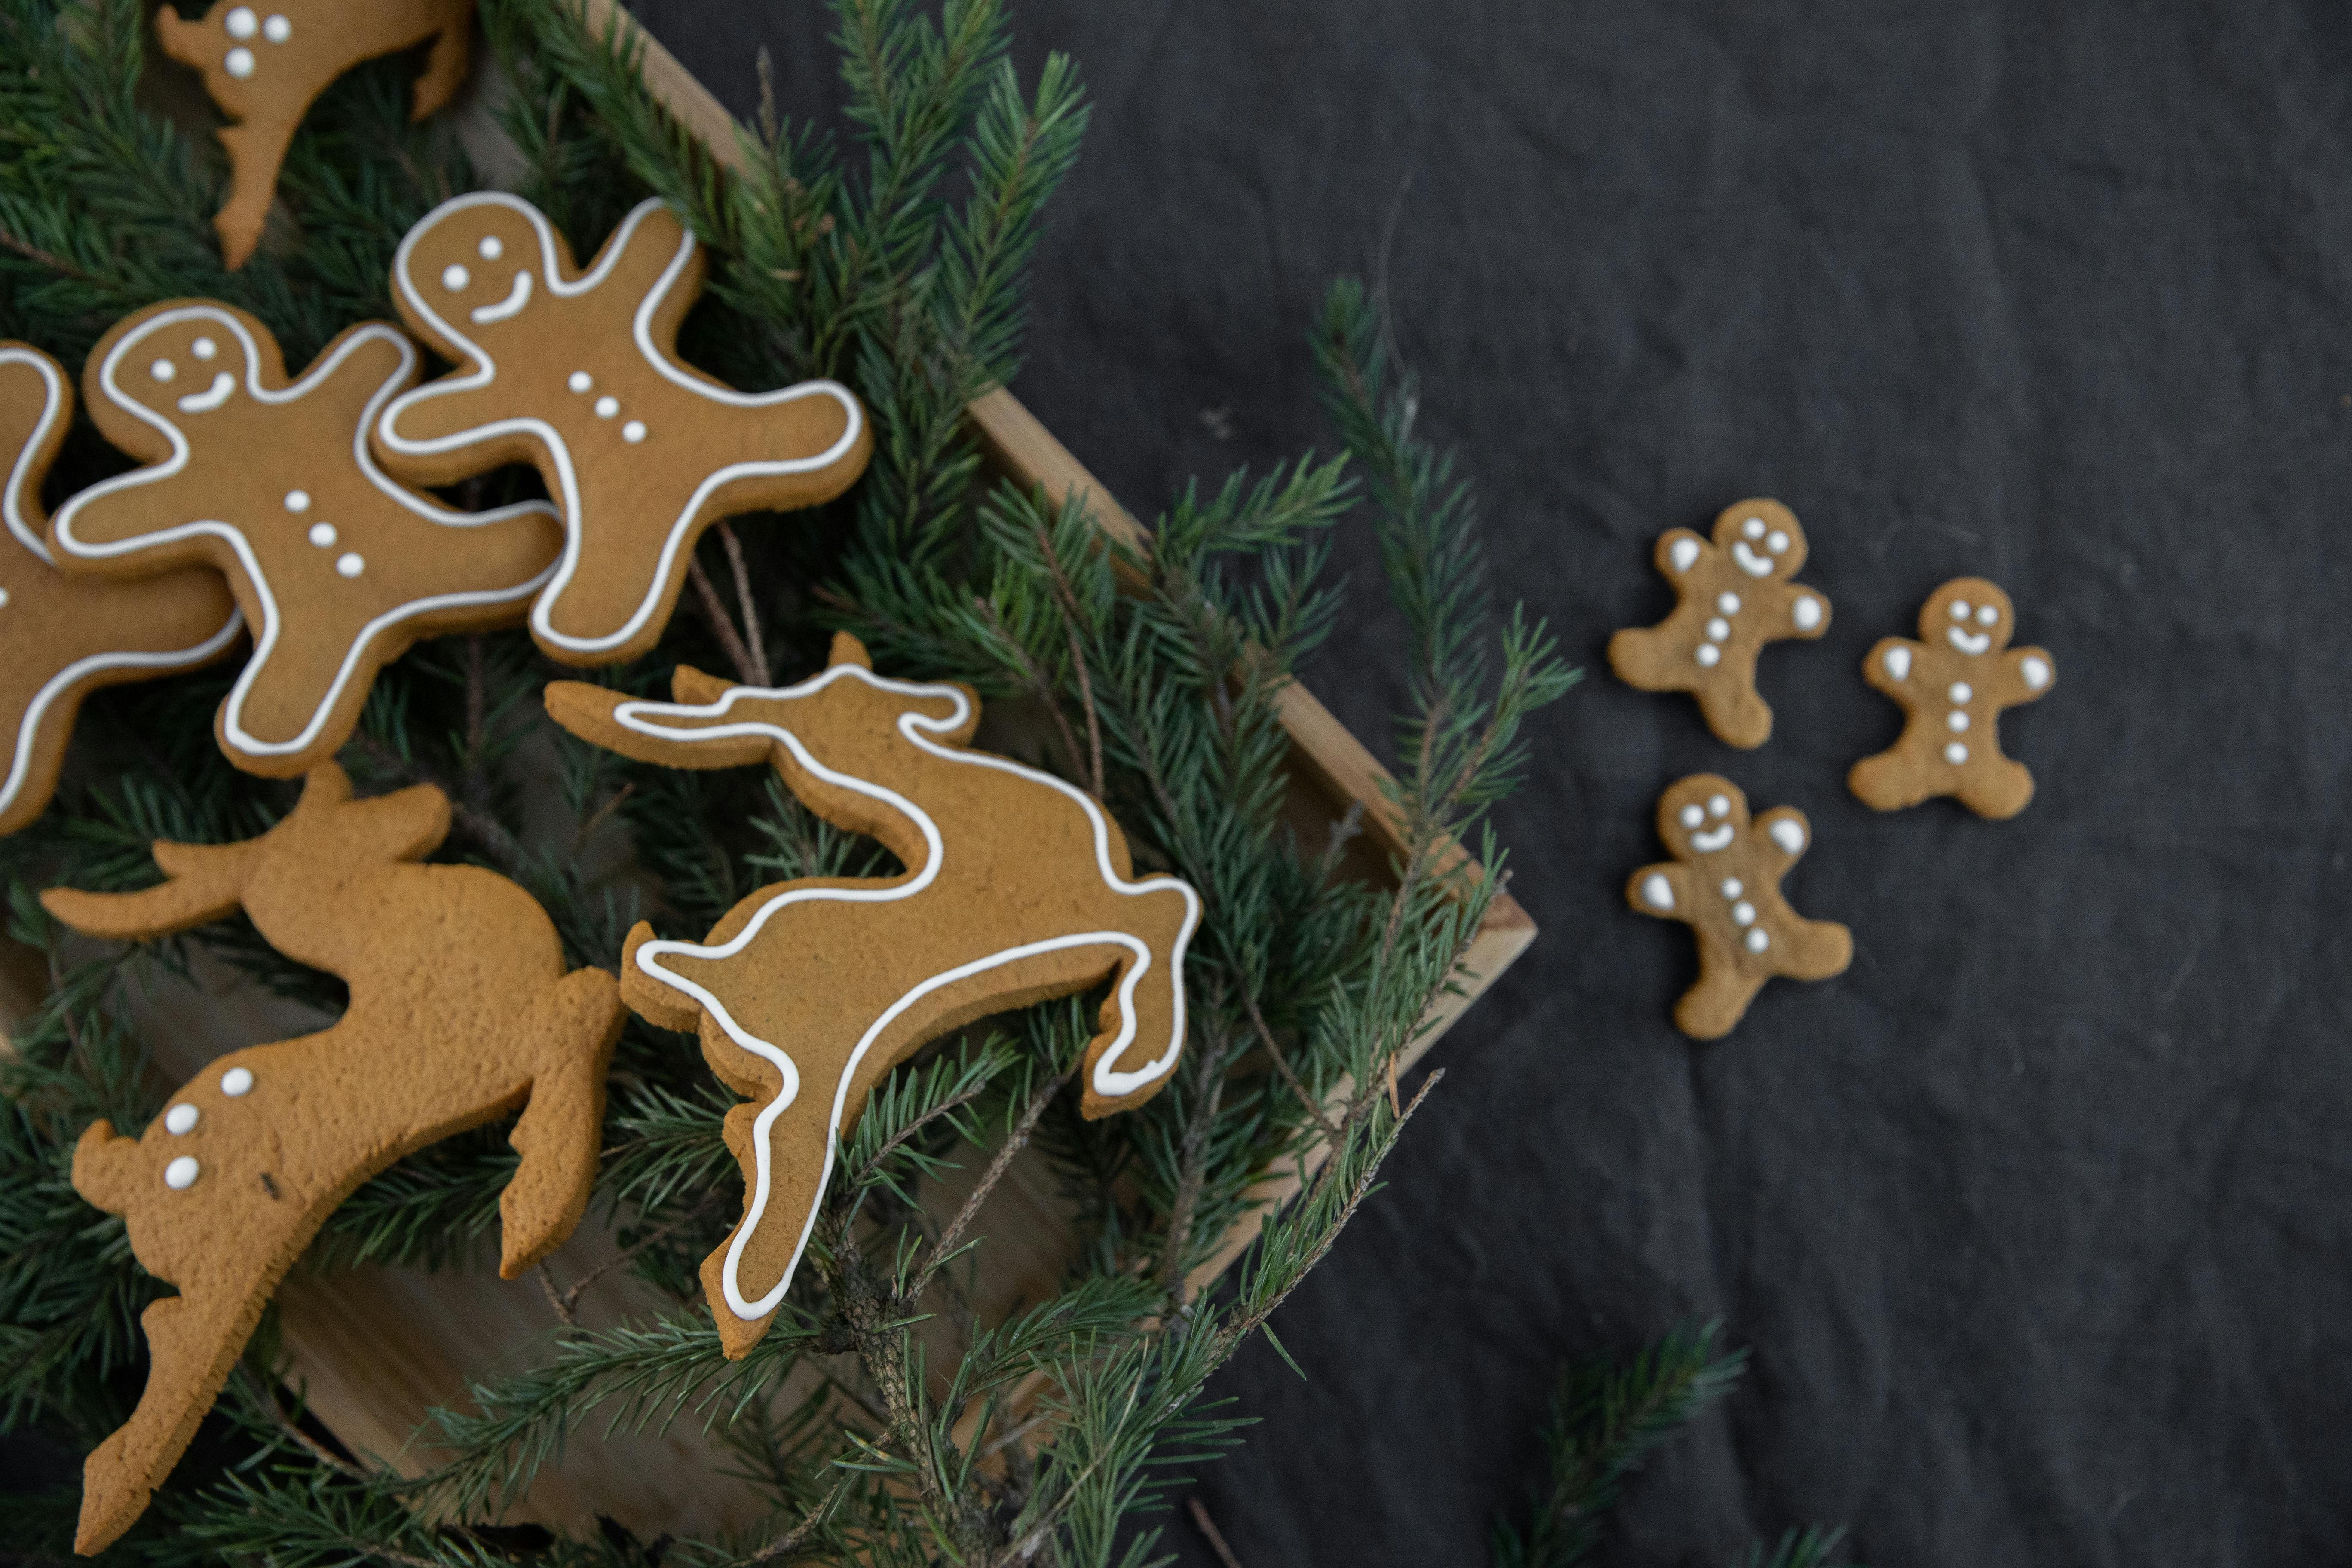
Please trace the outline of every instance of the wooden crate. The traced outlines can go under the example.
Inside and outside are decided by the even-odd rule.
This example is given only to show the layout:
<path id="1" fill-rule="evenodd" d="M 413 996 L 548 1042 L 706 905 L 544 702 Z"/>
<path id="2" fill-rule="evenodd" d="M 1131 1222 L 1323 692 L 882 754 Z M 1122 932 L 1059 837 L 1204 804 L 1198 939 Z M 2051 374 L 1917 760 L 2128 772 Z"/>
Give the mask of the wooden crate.
<path id="1" fill-rule="evenodd" d="M 463 1405 L 467 1380 L 487 1380 L 528 1365 L 558 1321 L 538 1281 L 500 1282 L 495 1275 L 370 1268 L 327 1277 L 291 1278 L 278 1293 L 291 1379 L 316 1416 L 347 1446 L 416 1474 L 436 1457 L 413 1441 L 430 1406 Z M 751 1492 L 719 1473 L 723 1461 L 689 1422 L 661 1436 L 625 1434 L 599 1442 L 593 1425 L 509 1516 L 579 1532 L 608 1515 L 646 1538 L 747 1526 L 759 1516 Z M 1401 846 L 1380 763 L 1304 687 L 1293 685 L 1279 699 L 1282 720 L 1294 743 L 1291 815 L 1304 827 L 1328 826 L 1360 806 L 1364 830 L 1353 864 L 1358 873 L 1381 880 Z M 981 1211 L 973 1231 L 987 1237 L 974 1306 L 985 1321 L 1055 1291 L 1073 1246 L 1044 1161 L 1024 1155 Z M 1059 500 L 1078 494 L 1108 534 L 1140 542 L 1145 531 L 1008 390 L 998 389 L 971 404 L 969 416 L 996 471 Z M 225 1049 L 281 1035 L 249 1009 L 224 1010 L 196 992 L 155 996 L 142 1008 L 163 1069 L 177 1081 Z M 1438 1001 L 1402 1066 L 1419 1059 L 1535 939 L 1536 926 L 1512 899 L 1497 896 L 1469 952 L 1459 987 Z M 650 37 L 645 38 L 644 75 L 655 94 L 725 163 L 737 158 L 734 123 L 716 100 Z M 592 1282 L 578 1303 L 579 1322 L 593 1329 L 670 1306 L 617 1269 Z M 0 952 L 0 1027 L 34 1005 L 47 978 L 32 953 Z M 614 1242 L 590 1224 L 549 1261 L 559 1281 L 577 1280 L 614 1257 Z M 1235 1227 L 1195 1281 L 1203 1284 L 1229 1266 L 1256 1236 L 1264 1210 Z M 1254 1191 L 1270 1206 L 1297 1190 L 1298 1169 L 1271 1170 Z M 586 24 L 601 31 L 614 14 L 613 0 L 588 0 Z M 952 1207 L 961 1197 L 949 1181 L 940 1201 Z"/>

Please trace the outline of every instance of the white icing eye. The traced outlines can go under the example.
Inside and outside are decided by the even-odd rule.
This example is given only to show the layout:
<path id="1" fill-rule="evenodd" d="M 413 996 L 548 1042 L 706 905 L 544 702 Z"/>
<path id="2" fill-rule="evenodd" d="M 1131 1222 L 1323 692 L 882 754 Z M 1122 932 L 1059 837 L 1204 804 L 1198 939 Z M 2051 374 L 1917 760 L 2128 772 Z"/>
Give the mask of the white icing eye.
<path id="1" fill-rule="evenodd" d="M 1701 545 L 1695 540 L 1688 537 L 1675 539 L 1670 549 L 1669 555 L 1674 569 L 1678 572 L 1687 571 L 1699 556 Z"/>
<path id="2" fill-rule="evenodd" d="M 1742 532 L 1750 541 L 1764 538 L 1768 526 L 1760 517 L 1750 517 L 1744 521 Z"/>
<path id="3" fill-rule="evenodd" d="M 340 557 L 335 563 L 335 568 L 339 574 L 347 579 L 356 579 L 365 571 L 365 563 L 362 557 L 355 552 L 349 552 Z"/>
<path id="4" fill-rule="evenodd" d="M 1973 699 L 1973 689 L 1965 681 L 1953 683 L 1949 688 L 1948 693 L 1949 700 L 1956 704 L 1965 704 Z"/>
<path id="5" fill-rule="evenodd" d="M 298 514 L 307 511 L 311 504 L 311 499 L 308 492 L 298 489 L 289 492 L 284 499 L 284 506 L 289 512 Z"/>
<path id="6" fill-rule="evenodd" d="M 1768 548 L 1774 553 L 1784 553 L 1790 546 L 1790 537 L 1783 531 L 1773 531 L 1767 542 Z"/>
<path id="7" fill-rule="evenodd" d="M 1966 600 L 1954 600 L 1950 606 L 1949 613 L 1953 620 L 1966 622 L 1971 612 L 1971 607 Z"/>
<path id="8" fill-rule="evenodd" d="M 443 271 L 441 280 L 445 289 L 453 292 L 462 291 L 470 285 L 470 273 L 461 265 L 453 263 Z"/>
<path id="9" fill-rule="evenodd" d="M 1965 731 L 1970 727 L 1971 720 L 1969 714 L 1961 710 L 1953 710 L 1948 713 L 1947 723 L 1949 730 L 1957 733 Z"/>
<path id="10" fill-rule="evenodd" d="M 648 432 L 646 425 L 641 421 L 632 420 L 624 426 L 622 433 L 624 440 L 631 444 L 637 444 L 644 441 Z"/>
<path id="11" fill-rule="evenodd" d="M 1708 810 L 1714 816 L 1720 817 L 1727 816 L 1729 805 L 1727 795 L 1718 795 L 1712 797 L 1708 803 Z"/>
<path id="12" fill-rule="evenodd" d="M 2049 683 L 2052 674 L 2050 668 L 2043 659 L 2034 657 L 2028 657 L 2021 663 L 2021 674 L 2029 688 L 2038 691 Z"/>
<path id="13" fill-rule="evenodd" d="M 1960 742 L 1955 741 L 1947 745 L 1944 751 L 1944 757 L 1949 764 L 1956 766 L 1961 765 L 1967 761 L 1969 753 L 1967 746 Z"/>
<path id="14" fill-rule="evenodd" d="M 289 40 L 292 31 L 290 21 L 282 15 L 272 15 L 264 23 L 262 28 L 263 37 L 271 43 L 281 45 Z"/>
<path id="15" fill-rule="evenodd" d="M 1822 615 L 1822 604 L 1818 599 L 1810 595 L 1798 597 L 1792 607 L 1792 619 L 1801 629 L 1811 630 L 1821 625 Z"/>
<path id="16" fill-rule="evenodd" d="M 1670 883 L 1663 874 L 1654 873 L 1644 879 L 1642 891 L 1644 900 L 1655 909 L 1671 910 L 1675 905 Z"/>
<path id="17" fill-rule="evenodd" d="M 164 1180 L 168 1188 L 176 1191 L 185 1190 L 195 1183 L 200 1173 L 198 1162 L 193 1157 L 184 1155 L 172 1160 L 165 1168 Z"/>
<path id="18" fill-rule="evenodd" d="M 598 417 L 608 419 L 614 417 L 620 412 L 620 405 L 617 399 L 610 395 L 605 395 L 598 399 L 594 405 L 594 411 Z"/>
<path id="19" fill-rule="evenodd" d="M 1729 623 L 1721 617 L 1714 617 L 1707 622 L 1705 629 L 1706 637 L 1712 641 L 1720 642 L 1727 640 L 1729 633 Z"/>
<path id="20" fill-rule="evenodd" d="M 225 24 L 227 34 L 234 39 L 246 40 L 255 37 L 258 25 L 255 12 L 247 6 L 237 6 L 228 13 Z"/>
<path id="21" fill-rule="evenodd" d="M 168 359 L 158 359 L 151 364 L 150 371 L 152 376 L 157 383 L 170 383 L 176 375 L 176 365 Z"/>
<path id="22" fill-rule="evenodd" d="M 254 1076 L 250 1070 L 241 1066 L 226 1070 L 220 1080 L 220 1089 L 224 1095 L 233 1098 L 242 1097 L 254 1088 Z"/>
<path id="23" fill-rule="evenodd" d="M 1741 602 L 1736 593 L 1725 592 L 1718 596 L 1717 608 L 1725 616 L 1736 615 L 1741 607 Z"/>
<path id="24" fill-rule="evenodd" d="M 1696 660 L 1704 667 L 1712 668 L 1719 662 L 1721 655 L 1719 647 L 1713 643 L 1701 644 L 1696 652 Z"/>
<path id="25" fill-rule="evenodd" d="M 1794 818 L 1784 816 L 1773 821 L 1769 833 L 1774 841 L 1786 854 L 1796 855 L 1805 847 L 1805 830 Z"/>
<path id="26" fill-rule="evenodd" d="M 1980 625 L 1989 627 L 1997 624 L 2000 616 L 1997 607 L 1987 604 L 1977 611 L 1977 619 Z"/>
<path id="27" fill-rule="evenodd" d="M 249 49 L 240 47 L 230 50 L 225 58 L 224 68 L 229 75 L 239 79 L 249 79 L 256 69 L 255 57 Z"/>
<path id="28" fill-rule="evenodd" d="M 184 1136 L 194 1129 L 200 1119 L 199 1109 L 192 1104 L 182 1103 L 172 1106 L 166 1112 L 164 1120 L 167 1131 L 175 1136 Z"/>
<path id="29" fill-rule="evenodd" d="M 314 546 L 322 549 L 331 548 L 338 542 L 339 534 L 333 524 L 324 521 L 312 525 L 308 531 L 309 542 Z"/>
<path id="30" fill-rule="evenodd" d="M 496 236 L 486 236 L 478 245 L 478 253 L 482 259 L 488 261 L 497 261 L 503 255 L 503 244 Z"/>
<path id="31" fill-rule="evenodd" d="M 194 358 L 200 361 L 209 362 L 216 356 L 219 349 L 215 341 L 209 337 L 200 337 L 193 343 L 191 351 Z"/>
<path id="32" fill-rule="evenodd" d="M 593 377 L 585 371 L 575 371 L 567 378 L 567 384 L 570 390 L 576 394 L 583 394 L 589 391 L 593 384 Z"/>
<path id="33" fill-rule="evenodd" d="M 1684 806 L 1679 814 L 1679 819 L 1684 826 L 1695 829 L 1702 826 L 1705 820 L 1705 812 L 1697 804 L 1691 804 Z"/>
<path id="34" fill-rule="evenodd" d="M 1751 952 L 1760 954 L 1769 949 L 1769 940 L 1766 931 L 1759 927 L 1748 930 L 1745 941 L 1745 945 Z"/>
<path id="35" fill-rule="evenodd" d="M 1738 879 L 1726 879 L 1721 885 L 1721 893 L 1726 900 L 1738 900 L 1744 890 L 1744 886 Z"/>

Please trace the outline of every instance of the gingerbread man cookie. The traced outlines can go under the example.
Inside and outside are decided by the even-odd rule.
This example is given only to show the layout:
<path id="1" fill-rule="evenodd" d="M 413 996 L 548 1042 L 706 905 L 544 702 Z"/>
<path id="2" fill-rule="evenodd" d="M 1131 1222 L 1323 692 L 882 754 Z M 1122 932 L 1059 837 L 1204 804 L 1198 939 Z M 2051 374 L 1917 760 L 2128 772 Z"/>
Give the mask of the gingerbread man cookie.
<path id="1" fill-rule="evenodd" d="M 157 37 L 170 57 L 201 71 L 208 95 L 233 122 L 216 133 L 231 159 L 231 195 L 215 220 L 228 269 L 241 268 L 262 237 L 280 167 L 296 129 L 315 100 L 342 73 L 368 59 L 433 41 L 413 95 L 413 117 L 421 121 L 450 101 L 467 70 L 473 0 L 268 0 L 257 5 L 239 0 L 218 0 L 199 22 L 185 21 L 166 3 L 155 14 Z"/>
<path id="2" fill-rule="evenodd" d="M 1757 658 L 1764 644 L 1788 638 L 1819 638 L 1828 628 L 1832 608 L 1825 595 L 1793 583 L 1809 552 L 1805 534 L 1792 513 L 1778 501 L 1759 499 L 1742 501 L 1718 513 L 1712 544 L 1687 529 L 1672 529 L 1656 542 L 1654 560 L 1679 596 L 1675 611 L 1654 627 L 1620 629 L 1607 647 L 1610 663 L 1622 680 L 1646 691 L 1693 691 L 1714 734 L 1731 745 L 1759 747 L 1770 735 L 1774 716 L 1754 685 Z"/>
<path id="3" fill-rule="evenodd" d="M 39 816 L 52 796 L 76 716 L 87 693 L 106 685 L 152 679 L 210 662 L 228 652 L 243 625 L 225 584 L 212 572 L 188 569 L 144 581 L 114 584 L 73 579 L 53 566 L 38 491 L 72 419 L 73 396 L 69 382 L 57 363 L 30 345 L 0 342 L 0 835 L 16 832 Z"/>
<path id="4" fill-rule="evenodd" d="M 2001 753 L 1997 720 L 2003 710 L 2041 699 L 2055 685 L 2054 658 L 2042 647 L 2008 648 L 2014 628 L 2014 609 L 2006 593 L 1985 578 L 1955 579 L 1936 590 L 1919 614 L 1919 642 L 1892 637 L 1879 641 L 1864 663 L 1865 679 L 1906 709 L 1905 730 L 1892 748 L 1854 763 L 1847 779 L 1853 794 L 1878 811 L 1902 809 L 1937 795 L 1950 795 L 1989 819 L 2007 819 L 2023 810 L 2034 794 L 2034 780 L 2027 767 Z"/>
<path id="5" fill-rule="evenodd" d="M 256 634 L 252 658 L 216 716 L 222 749 L 239 769 L 268 776 L 295 777 L 331 757 L 354 728 L 375 673 L 423 636 L 518 624 L 552 571 L 562 540 L 551 506 L 533 501 L 480 513 L 453 512 L 393 482 L 374 463 L 364 433 L 394 395 L 416 381 L 420 355 L 406 336 L 383 322 L 347 330 L 290 385 L 274 337 L 250 315 L 214 301 L 171 301 L 118 322 L 93 352 L 85 371 L 85 394 L 97 426 L 118 447 L 151 464 L 79 493 L 58 511 L 52 542 L 67 570 L 126 577 L 199 563 L 224 573 Z"/>
<path id="6" fill-rule="evenodd" d="M 1811 845 L 1809 820 L 1794 807 L 1776 808 L 1751 824 L 1746 797 L 1735 784 L 1715 774 L 1686 776 L 1667 789 L 1657 805 L 1657 831 L 1675 859 L 1637 870 L 1627 884 L 1627 902 L 1640 913 L 1683 921 L 1692 927 L 1699 950 L 1700 978 L 1675 1005 L 1675 1023 L 1692 1038 L 1710 1040 L 1728 1034 L 1765 981 L 1777 976 L 1820 981 L 1844 971 L 1852 956 L 1851 933 L 1842 923 L 1802 919 L 1790 909 L 1780 889 L 1781 879 Z"/>
<path id="7" fill-rule="evenodd" d="M 700 290 L 706 258 L 696 240 L 657 200 L 639 205 L 619 226 L 585 274 L 576 271 L 566 242 L 533 205 L 502 192 L 457 196 L 425 216 L 403 241 L 394 265 L 397 307 L 411 328 L 461 368 L 396 400 L 374 434 L 386 465 L 413 484 L 443 485 L 513 461 L 535 464 L 562 507 L 568 540 L 556 576 L 530 614 L 531 630 L 548 657 L 578 667 L 622 662 L 650 651 L 667 624 L 702 531 L 744 510 L 809 508 L 842 493 L 862 472 L 872 443 L 861 405 L 845 386 L 819 380 L 755 395 L 737 392 L 680 362 L 675 349 L 676 331 Z"/>

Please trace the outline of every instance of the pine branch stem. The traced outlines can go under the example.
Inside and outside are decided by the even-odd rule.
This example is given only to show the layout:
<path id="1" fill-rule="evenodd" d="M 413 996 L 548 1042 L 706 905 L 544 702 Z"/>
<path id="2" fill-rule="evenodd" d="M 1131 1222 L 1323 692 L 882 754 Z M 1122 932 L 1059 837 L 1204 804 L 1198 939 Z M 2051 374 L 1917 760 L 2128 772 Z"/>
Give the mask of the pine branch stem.
<path id="1" fill-rule="evenodd" d="M 698 556 L 689 564 L 689 577 L 697 594 L 698 605 L 742 684 L 750 687 L 766 684 L 758 679 L 751 655 L 731 620 L 705 567 Z"/>
<path id="2" fill-rule="evenodd" d="M 930 1248 L 929 1257 L 906 1295 L 909 1300 L 919 1300 L 937 1272 L 950 1258 L 981 1206 L 1009 1169 L 1013 1159 L 1029 1142 L 1048 1107 L 1070 1078 L 1069 1071 L 1049 1079 L 1028 1100 L 1003 1145 L 996 1152 L 972 1192 Z"/>
<path id="3" fill-rule="evenodd" d="M 731 523 L 722 519 L 716 526 L 729 561 L 743 619 L 743 640 L 754 685 L 765 688 L 773 685 L 744 552 Z"/>

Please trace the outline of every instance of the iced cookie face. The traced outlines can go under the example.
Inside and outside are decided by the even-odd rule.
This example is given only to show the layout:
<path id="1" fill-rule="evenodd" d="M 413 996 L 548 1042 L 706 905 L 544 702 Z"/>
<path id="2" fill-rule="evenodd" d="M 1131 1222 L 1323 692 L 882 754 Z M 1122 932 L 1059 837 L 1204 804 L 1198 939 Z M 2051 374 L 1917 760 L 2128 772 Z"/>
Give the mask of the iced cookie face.
<path id="1" fill-rule="evenodd" d="M 1971 577 L 1953 580 L 1937 590 L 1922 608 L 1919 622 L 1919 638 L 1931 646 L 1948 647 L 1963 655 L 1975 657 L 2005 650 L 2011 639 L 2015 623 L 2012 604 L 2004 591 L 1988 580 Z"/>
<path id="2" fill-rule="evenodd" d="M 1656 827 L 1663 842 L 1677 850 L 1685 849 L 1694 860 L 1727 849 L 1745 836 L 1749 825 L 1748 806 L 1741 789 L 1720 776 L 1701 774 L 1679 781 L 1660 798 Z"/>
<path id="3" fill-rule="evenodd" d="M 125 337 L 110 357 L 105 384 L 117 401 L 154 417 L 152 422 L 172 428 L 227 410 L 250 395 L 257 374 L 266 369 L 272 380 L 284 380 L 281 365 L 261 363 L 262 351 L 238 319 L 215 307 L 194 305 L 160 313 Z"/>
<path id="4" fill-rule="evenodd" d="M 562 238 L 518 201 L 484 199 L 446 205 L 422 222 L 403 245 L 396 262 L 400 285 L 415 302 L 446 324 L 455 338 L 478 340 L 509 322 L 530 319 L 532 307 L 572 265 Z"/>
<path id="5" fill-rule="evenodd" d="M 1775 501 L 1760 500 L 1727 510 L 1718 517 L 1714 532 L 1714 543 L 1734 562 L 1743 574 L 1758 581 L 1789 581 L 1801 569 L 1809 552 L 1805 533 L 1791 510 Z"/>

